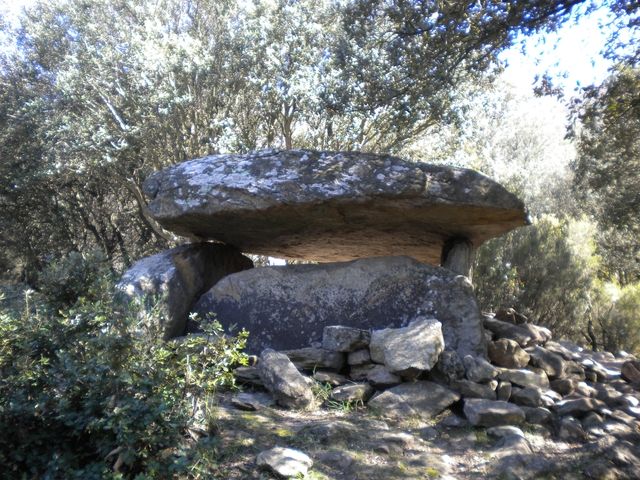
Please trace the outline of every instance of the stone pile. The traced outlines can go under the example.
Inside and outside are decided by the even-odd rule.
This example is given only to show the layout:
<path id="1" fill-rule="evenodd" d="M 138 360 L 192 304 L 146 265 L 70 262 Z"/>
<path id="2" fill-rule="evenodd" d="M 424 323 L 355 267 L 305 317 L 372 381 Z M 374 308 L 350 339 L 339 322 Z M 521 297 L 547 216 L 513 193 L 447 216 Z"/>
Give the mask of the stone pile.
<path id="1" fill-rule="evenodd" d="M 614 433 L 640 434 L 640 384 L 636 375 L 640 368 L 640 362 L 632 357 L 617 357 L 607 352 L 591 352 L 569 342 L 553 342 L 550 330 L 529 323 L 513 324 L 485 315 L 484 325 L 489 338 L 489 360 L 469 354 L 461 359 L 455 351 L 446 349 L 440 322 L 433 318 L 418 318 L 403 328 L 391 328 L 369 331 L 342 326 L 325 326 L 322 345 L 280 352 L 268 350 L 261 355 L 256 367 L 243 367 L 237 370 L 239 381 L 266 388 L 281 407 L 313 408 L 318 406 L 318 395 L 312 397 L 309 391 L 325 392 L 319 397 L 329 403 L 349 403 L 365 405 L 385 417 L 397 419 L 419 418 L 428 420 L 448 408 L 460 411 L 472 426 L 483 427 L 514 426 L 526 423 L 546 426 L 560 439 L 577 442 Z"/>

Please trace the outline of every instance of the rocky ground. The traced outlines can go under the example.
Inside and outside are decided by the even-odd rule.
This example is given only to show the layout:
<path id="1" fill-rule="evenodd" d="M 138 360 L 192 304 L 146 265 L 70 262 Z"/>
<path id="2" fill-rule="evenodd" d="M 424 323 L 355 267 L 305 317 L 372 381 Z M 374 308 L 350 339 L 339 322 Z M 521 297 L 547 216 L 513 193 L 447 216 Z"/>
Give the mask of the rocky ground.
<path id="1" fill-rule="evenodd" d="M 589 351 L 568 342 L 553 342 L 547 329 L 486 316 L 484 325 L 489 343 L 489 362 L 479 357 L 457 358 L 455 352 L 440 350 L 441 336 L 433 322 L 371 333 L 338 327 L 328 328 L 322 346 L 286 352 L 264 351 L 256 366 L 237 371 L 244 392 L 219 396 L 209 410 L 214 432 L 213 440 L 220 467 L 220 478 L 239 479 L 295 478 L 328 479 L 470 479 L 489 478 L 512 479 L 640 479 L 640 362 L 631 356 Z M 343 355 L 344 364 L 337 363 L 338 354 Z"/>

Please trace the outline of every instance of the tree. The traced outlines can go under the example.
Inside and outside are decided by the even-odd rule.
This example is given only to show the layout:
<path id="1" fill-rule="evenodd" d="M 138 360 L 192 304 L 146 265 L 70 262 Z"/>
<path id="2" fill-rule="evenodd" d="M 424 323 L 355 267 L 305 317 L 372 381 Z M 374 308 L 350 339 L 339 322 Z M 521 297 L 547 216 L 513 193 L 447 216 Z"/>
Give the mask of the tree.
<path id="1" fill-rule="evenodd" d="M 22 17 L 15 47 L 3 49 L 0 68 L 2 177 L 2 245 L 15 251 L 16 263 L 40 268 L 47 255 L 100 248 L 116 267 L 126 264 L 134 257 L 177 240 L 152 221 L 139 186 L 150 172 L 186 159 L 219 152 L 242 152 L 263 148 L 314 148 L 398 152 L 429 127 L 456 118 L 451 105 L 455 88 L 472 85 L 493 70 L 497 54 L 511 44 L 516 33 L 555 27 L 577 1 L 478 2 L 340 1 L 283 0 L 250 2 L 202 0 L 87 0 L 72 2 L 60 0 L 35 3 Z"/>

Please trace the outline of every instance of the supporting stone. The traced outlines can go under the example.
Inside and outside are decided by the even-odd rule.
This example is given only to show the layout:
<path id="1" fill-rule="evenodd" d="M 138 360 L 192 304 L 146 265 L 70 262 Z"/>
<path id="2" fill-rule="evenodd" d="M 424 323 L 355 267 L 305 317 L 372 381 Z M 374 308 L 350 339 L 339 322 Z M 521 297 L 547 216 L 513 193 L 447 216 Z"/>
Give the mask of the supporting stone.
<path id="1" fill-rule="evenodd" d="M 467 276 L 471 281 L 472 277 L 473 264 L 475 253 L 473 244 L 469 239 L 457 237 L 448 240 L 443 244 L 441 265 L 457 274 Z"/>

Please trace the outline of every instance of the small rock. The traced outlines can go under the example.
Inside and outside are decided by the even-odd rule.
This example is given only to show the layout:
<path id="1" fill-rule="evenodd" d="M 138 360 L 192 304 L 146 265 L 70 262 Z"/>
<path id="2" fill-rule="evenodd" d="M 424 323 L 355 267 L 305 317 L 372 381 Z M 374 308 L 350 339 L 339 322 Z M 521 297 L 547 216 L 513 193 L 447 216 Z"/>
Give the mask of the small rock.
<path id="1" fill-rule="evenodd" d="M 367 401 L 374 391 L 374 388 L 364 382 L 363 384 L 356 384 L 340 386 L 333 389 L 331 393 L 331 398 L 336 401 L 345 402 L 352 402 Z"/>
<path id="2" fill-rule="evenodd" d="M 625 362 L 624 362 L 621 368 L 621 375 L 623 379 L 630 383 L 636 384 L 640 383 L 640 360 L 630 360 Z"/>
<path id="3" fill-rule="evenodd" d="M 343 473 L 347 472 L 352 466 L 354 462 L 353 458 L 347 452 L 331 450 L 332 451 L 322 452 L 317 457 L 318 462 L 322 463 Z"/>
<path id="4" fill-rule="evenodd" d="M 329 369 L 338 371 L 345 365 L 345 356 L 341 353 L 320 348 L 309 347 L 291 350 L 285 350 L 281 352 L 288 356 L 289 358 L 298 369 L 302 370 Z"/>
<path id="5" fill-rule="evenodd" d="M 311 388 L 312 380 L 303 376 L 285 354 L 266 349 L 262 352 L 258 366 L 258 370 L 261 378 L 265 386 L 272 394 L 275 398 L 277 403 L 282 406 L 288 408 L 300 408 L 304 409 L 312 406 L 315 400 Z"/>
<path id="6" fill-rule="evenodd" d="M 565 366 L 565 362 L 561 356 L 549 351 L 542 347 L 538 346 L 534 346 L 526 349 L 526 351 L 529 355 L 531 365 L 540 368 L 545 371 L 545 372 L 550 379 L 561 378 L 564 374 Z"/>
<path id="7" fill-rule="evenodd" d="M 368 374 L 377 366 L 373 364 L 366 364 L 364 365 L 354 366 L 350 368 L 349 374 L 349 378 L 354 381 L 358 382 L 367 380 Z"/>
<path id="8" fill-rule="evenodd" d="M 463 363 L 458 354 L 455 350 L 444 350 L 440 355 L 439 359 L 436 365 L 436 369 L 444 378 L 447 383 L 449 383 L 454 380 L 462 379 L 465 374 L 465 368 Z"/>
<path id="9" fill-rule="evenodd" d="M 558 379 L 550 381 L 550 388 L 558 393 L 563 396 L 569 395 L 574 392 L 576 385 L 576 381 L 572 379 L 564 378 L 566 379 Z"/>
<path id="10" fill-rule="evenodd" d="M 334 372 L 328 371 L 316 371 L 313 375 L 313 379 L 321 383 L 325 384 L 329 384 L 333 386 L 337 386 L 345 384 L 349 382 L 349 379 L 343 375 Z"/>
<path id="11" fill-rule="evenodd" d="M 472 425 L 489 427 L 501 425 L 510 425 L 522 423 L 525 419 L 524 411 L 519 407 L 510 403 L 501 401 L 494 401 L 479 399 L 467 399 L 464 403 L 464 414 Z"/>
<path id="12" fill-rule="evenodd" d="M 463 398 L 483 398 L 489 400 L 496 400 L 496 392 L 487 385 L 476 383 L 469 380 L 463 380 L 455 380 L 450 383 L 450 387 L 459 393 L 460 393 Z"/>
<path id="13" fill-rule="evenodd" d="M 366 373 L 366 379 L 374 388 L 383 389 L 397 385 L 401 383 L 402 378 L 392 373 L 383 365 L 376 365 Z"/>
<path id="14" fill-rule="evenodd" d="M 579 353 L 571 350 L 565 347 L 560 343 L 552 341 L 547 341 L 544 348 L 551 352 L 561 356 L 565 360 L 570 361 L 579 359 L 580 357 Z"/>
<path id="15" fill-rule="evenodd" d="M 515 389 L 512 391 L 511 400 L 514 403 L 518 405 L 530 407 L 537 407 L 541 405 L 541 399 L 542 395 L 540 389 L 536 387 L 528 387 L 523 389 Z"/>
<path id="16" fill-rule="evenodd" d="M 258 368 L 254 366 L 241 366 L 243 367 L 238 367 L 233 370 L 234 376 L 239 384 L 244 384 L 244 383 L 258 386 L 262 386 L 263 384 L 258 371 Z"/>
<path id="17" fill-rule="evenodd" d="M 502 338 L 490 343 L 488 346 L 488 352 L 489 358 L 494 365 L 509 368 L 523 368 L 529 363 L 530 357 L 528 353 L 520 347 L 520 346 L 516 341 L 504 338 Z"/>
<path id="18" fill-rule="evenodd" d="M 583 429 L 590 429 L 595 427 L 597 428 L 601 427 L 605 420 L 597 413 L 595 412 L 591 412 L 586 415 L 582 421 Z"/>
<path id="19" fill-rule="evenodd" d="M 275 402 L 273 398 L 268 394 L 261 392 L 255 392 L 251 393 L 247 392 L 236 394 L 231 400 L 231 404 L 240 410 L 255 411 L 272 406 Z"/>
<path id="20" fill-rule="evenodd" d="M 259 453 L 256 460 L 258 467 L 268 469 L 285 478 L 305 476 L 314 463 L 309 456 L 298 450 L 280 447 L 273 448 Z"/>
<path id="21" fill-rule="evenodd" d="M 515 370 L 507 369 L 503 370 L 498 376 L 499 380 L 508 381 L 516 385 L 523 387 L 537 387 L 543 389 L 549 389 L 549 381 L 545 372 L 539 369 L 529 368 L 531 369 L 519 369 Z"/>
<path id="22" fill-rule="evenodd" d="M 430 318 L 421 318 L 413 321 L 406 327 L 402 328 L 377 330 L 373 331 L 371 336 L 370 349 L 371 358 L 374 362 L 383 364 L 392 372 L 404 376 L 415 377 L 419 372 L 431 370 L 437 362 L 440 354 L 444 349 L 444 340 L 440 321 Z"/>
<path id="23" fill-rule="evenodd" d="M 350 352 L 368 347 L 370 339 L 370 333 L 365 330 L 338 325 L 336 326 L 326 326 L 323 331 L 322 345 L 324 349 L 339 352 Z"/>
<path id="24" fill-rule="evenodd" d="M 473 382 L 480 383 L 492 380 L 499 374 L 499 370 L 493 366 L 483 358 L 468 355 L 463 358 L 463 362 L 466 372 L 467 379 Z"/>
<path id="25" fill-rule="evenodd" d="M 525 347 L 535 340 L 529 331 L 523 328 L 519 325 L 515 325 L 485 316 L 483 320 L 483 324 L 485 328 L 493 333 L 494 338 L 499 339 L 504 338 L 514 340 L 521 346 Z"/>
<path id="26" fill-rule="evenodd" d="M 574 416 L 582 416 L 592 411 L 605 407 L 604 403 L 596 399 L 583 397 L 582 398 L 563 400 L 557 403 L 554 408 L 557 414 L 561 416 L 569 415 Z"/>
<path id="27" fill-rule="evenodd" d="M 549 409 L 541 407 L 521 407 L 525 414 L 527 423 L 538 425 L 544 425 L 550 422 L 553 417 L 552 413 Z"/>
<path id="28" fill-rule="evenodd" d="M 577 442 L 584 442 L 587 437 L 579 421 L 572 417 L 566 417 L 561 420 L 559 428 L 558 435 L 561 439 L 568 441 Z"/>
<path id="29" fill-rule="evenodd" d="M 419 434 L 421 438 L 427 441 L 430 441 L 436 439 L 439 435 L 438 430 L 433 427 L 428 426 L 423 428 L 419 430 Z"/>
<path id="30" fill-rule="evenodd" d="M 575 392 L 574 393 L 581 396 L 590 397 L 597 397 L 597 390 L 586 383 L 584 382 L 578 382 L 575 388 Z"/>
<path id="31" fill-rule="evenodd" d="M 500 381 L 497 388 L 496 392 L 497 396 L 497 400 L 505 401 L 509 401 L 512 393 L 512 383 L 505 381 Z"/>
<path id="32" fill-rule="evenodd" d="M 362 365 L 371 363 L 371 359 L 370 354 L 368 349 L 362 349 L 354 351 L 348 354 L 347 361 L 348 365 L 353 366 Z"/>
<path id="33" fill-rule="evenodd" d="M 438 414 L 455 402 L 461 397 L 456 393 L 438 384 L 425 381 L 418 382 L 401 384 L 373 397 L 368 403 L 370 407 L 380 412 L 384 416 L 395 418 L 417 417 L 427 420 Z"/>
<path id="34" fill-rule="evenodd" d="M 487 429 L 487 434 L 492 437 L 501 438 L 509 436 L 514 435 L 520 436 L 524 438 L 524 433 L 520 428 L 510 425 L 502 425 L 500 426 L 491 427 Z"/>

